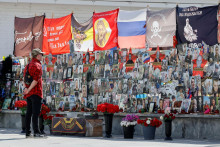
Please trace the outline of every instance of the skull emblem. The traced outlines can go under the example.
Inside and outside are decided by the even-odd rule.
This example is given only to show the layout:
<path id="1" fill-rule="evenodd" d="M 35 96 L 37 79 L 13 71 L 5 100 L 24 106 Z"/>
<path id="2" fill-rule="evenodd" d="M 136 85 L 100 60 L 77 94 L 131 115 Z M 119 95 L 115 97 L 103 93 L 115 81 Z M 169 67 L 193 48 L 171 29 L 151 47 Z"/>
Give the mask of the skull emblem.
<path id="1" fill-rule="evenodd" d="M 153 36 L 152 34 L 151 38 L 156 37 L 158 36 L 161 40 L 162 37 L 158 34 L 161 30 L 161 28 L 158 22 L 159 21 L 155 21 L 152 23 L 151 30 L 153 32 Z"/>

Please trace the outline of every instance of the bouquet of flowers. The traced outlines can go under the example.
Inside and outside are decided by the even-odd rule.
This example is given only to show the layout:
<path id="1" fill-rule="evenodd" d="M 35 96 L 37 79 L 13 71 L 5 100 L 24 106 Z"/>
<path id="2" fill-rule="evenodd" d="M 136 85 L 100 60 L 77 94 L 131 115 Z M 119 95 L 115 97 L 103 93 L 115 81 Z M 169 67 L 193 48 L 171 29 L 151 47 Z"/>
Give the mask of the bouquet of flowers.
<path id="1" fill-rule="evenodd" d="M 120 124 L 122 126 L 128 127 L 129 126 L 138 124 L 137 123 L 138 118 L 139 120 L 139 116 L 134 114 L 129 115 L 131 114 L 127 114 L 126 117 L 123 118 Z"/>
<path id="2" fill-rule="evenodd" d="M 25 115 L 26 114 L 27 106 L 27 102 L 24 100 L 19 100 L 15 102 L 15 107 L 19 108 L 21 111 L 21 115 Z"/>
<path id="3" fill-rule="evenodd" d="M 170 121 L 175 119 L 175 117 L 173 113 L 169 113 L 165 114 L 165 115 L 160 117 L 160 119 L 166 121 Z"/>
<path id="4" fill-rule="evenodd" d="M 102 103 L 104 104 L 100 104 L 97 106 L 97 110 L 98 112 L 109 113 L 115 113 L 119 112 L 119 106 L 118 105 L 114 105 L 109 103 Z"/>
<path id="5" fill-rule="evenodd" d="M 42 104 L 40 115 L 41 116 L 43 116 L 44 121 L 44 125 L 49 125 L 53 122 L 52 121 L 53 116 L 52 115 L 48 115 L 48 114 L 50 111 L 49 107 L 44 104 Z"/>
<path id="6" fill-rule="evenodd" d="M 158 127 L 162 125 L 162 121 L 161 121 L 156 118 L 150 119 L 152 118 L 147 118 L 143 120 L 139 119 L 138 118 L 137 123 L 143 125 L 147 127 L 148 126 L 153 126 Z"/>

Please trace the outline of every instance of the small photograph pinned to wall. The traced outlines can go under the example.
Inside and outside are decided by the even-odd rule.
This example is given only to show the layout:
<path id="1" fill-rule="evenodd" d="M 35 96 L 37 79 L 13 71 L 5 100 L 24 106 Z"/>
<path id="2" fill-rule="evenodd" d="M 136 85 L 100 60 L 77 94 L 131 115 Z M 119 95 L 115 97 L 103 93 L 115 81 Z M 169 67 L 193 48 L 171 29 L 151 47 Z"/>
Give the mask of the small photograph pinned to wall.
<path id="1" fill-rule="evenodd" d="M 113 65 L 112 73 L 113 77 L 118 77 L 119 70 L 119 66 L 120 65 L 117 64 Z"/>
<path id="2" fill-rule="evenodd" d="M 53 75 L 52 73 L 52 78 L 53 80 L 57 80 L 58 78 L 58 70 L 57 66 L 54 66 Z"/>
<path id="3" fill-rule="evenodd" d="M 75 86 L 74 91 L 79 91 L 80 90 L 79 85 L 79 78 L 74 78 L 75 85 L 74 83 Z"/>
<path id="4" fill-rule="evenodd" d="M 168 61 L 165 59 L 163 59 L 162 62 L 162 69 L 160 70 L 164 71 L 167 71 L 168 67 Z"/>
<path id="5" fill-rule="evenodd" d="M 106 78 L 110 77 L 111 69 L 109 64 L 105 64 L 105 72 L 104 77 Z"/>
<path id="6" fill-rule="evenodd" d="M 113 63 L 113 51 L 109 50 L 106 50 L 105 53 L 105 64 L 109 64 L 112 65 Z"/>
<path id="7" fill-rule="evenodd" d="M 67 65 L 68 61 L 68 54 L 63 54 L 62 66 L 65 67 L 67 67 L 68 63 Z"/>
<path id="8" fill-rule="evenodd" d="M 85 99 L 87 96 L 87 85 L 82 85 L 82 95 Z"/>
<path id="9" fill-rule="evenodd" d="M 98 65 L 100 64 L 100 51 L 95 51 L 95 64 Z"/>
<path id="10" fill-rule="evenodd" d="M 138 94 L 137 91 L 137 84 L 135 82 L 132 87 L 132 93 L 133 95 L 137 95 Z"/>
<path id="11" fill-rule="evenodd" d="M 139 75 L 138 70 L 139 69 L 135 68 L 133 70 L 133 74 L 132 78 L 133 80 L 137 80 Z"/>
<path id="12" fill-rule="evenodd" d="M 83 52 L 76 52 L 77 57 L 76 64 L 78 65 L 82 65 L 83 63 Z"/>
<path id="13" fill-rule="evenodd" d="M 144 71 L 143 78 L 144 78 L 148 79 L 149 77 L 149 65 L 147 64 L 142 65 L 144 66 Z"/>
<path id="14" fill-rule="evenodd" d="M 61 79 L 65 80 L 67 77 L 67 68 L 64 68 L 63 71 L 63 78 Z"/>
<path id="15" fill-rule="evenodd" d="M 105 51 L 100 51 L 100 53 L 99 58 L 100 56 L 99 60 L 99 64 L 104 65 L 105 63 Z"/>
<path id="16" fill-rule="evenodd" d="M 123 48 L 125 49 L 121 49 L 121 63 L 126 63 L 127 59 L 126 61 L 127 55 L 127 49 Z"/>
<path id="17" fill-rule="evenodd" d="M 184 99 L 182 102 L 181 106 L 181 110 L 182 110 L 187 113 L 188 113 L 189 108 L 191 103 L 191 99 Z"/>
<path id="18" fill-rule="evenodd" d="M 58 80 L 62 80 L 63 76 L 63 68 L 62 66 L 59 70 L 58 76 Z M 47 74 L 47 73 L 46 72 L 46 74 Z"/>
<path id="19" fill-rule="evenodd" d="M 81 75 L 83 74 L 83 65 L 79 65 L 78 68 L 78 74 Z"/>
<path id="20" fill-rule="evenodd" d="M 143 80 L 139 80 L 137 86 L 137 88 L 138 92 L 137 90 L 138 94 L 143 94 L 143 90 L 144 86 Z"/>
<path id="21" fill-rule="evenodd" d="M 96 63 L 94 73 L 94 77 L 96 77 L 96 79 L 99 75 L 99 65 L 97 64 Z"/>
<path id="22" fill-rule="evenodd" d="M 99 84 L 98 79 L 94 79 L 94 83 L 93 81 L 94 85 L 94 91 L 93 89 L 94 94 L 98 94 L 99 92 Z"/>
<path id="23" fill-rule="evenodd" d="M 72 67 L 73 65 L 73 54 L 68 54 L 68 63 L 67 67 Z"/>
<path id="24" fill-rule="evenodd" d="M 66 81 L 64 84 L 64 88 L 65 96 L 69 96 L 70 94 L 70 81 Z"/>
<path id="25" fill-rule="evenodd" d="M 100 64 L 99 67 L 99 77 L 104 77 L 105 67 L 105 65 L 104 64 Z"/>
<path id="26" fill-rule="evenodd" d="M 118 50 L 114 50 L 113 53 L 113 62 L 114 66 L 116 64 L 118 64 L 119 54 L 118 55 Z"/>
<path id="27" fill-rule="evenodd" d="M 193 63 L 192 62 L 192 52 L 191 48 L 187 48 L 185 55 L 185 62 L 189 64 Z"/>
<path id="28" fill-rule="evenodd" d="M 90 53 L 88 52 L 86 52 L 85 57 L 85 64 L 83 65 L 90 65 L 91 64 L 90 59 Z"/>
<path id="29" fill-rule="evenodd" d="M 64 96 L 64 83 L 62 81 L 59 86 L 60 86 L 59 91 L 59 96 Z M 49 94 L 51 93 L 47 94 L 47 95 L 51 95 Z M 48 90 L 47 89 L 47 91 L 48 91 Z"/>
<path id="30" fill-rule="evenodd" d="M 77 78 L 78 76 L 78 65 L 73 65 L 73 78 Z"/>
<path id="31" fill-rule="evenodd" d="M 175 49 L 173 48 L 170 53 L 170 61 L 169 59 L 170 65 L 175 66 L 177 65 L 178 57 L 177 53 L 177 49 Z"/>

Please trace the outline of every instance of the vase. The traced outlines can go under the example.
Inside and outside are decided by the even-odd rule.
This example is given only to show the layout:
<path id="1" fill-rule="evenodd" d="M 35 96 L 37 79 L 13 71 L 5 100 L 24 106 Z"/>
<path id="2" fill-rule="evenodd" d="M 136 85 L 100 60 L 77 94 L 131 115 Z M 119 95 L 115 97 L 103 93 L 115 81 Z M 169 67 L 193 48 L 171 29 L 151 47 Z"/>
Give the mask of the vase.
<path id="1" fill-rule="evenodd" d="M 113 114 L 104 114 L 105 124 L 105 129 L 106 137 L 108 138 L 112 137 L 111 132 L 112 134 L 112 126 L 113 118 Z"/>
<path id="2" fill-rule="evenodd" d="M 144 126 L 143 127 L 143 131 L 144 139 L 147 140 L 154 140 L 155 138 L 155 133 L 156 127 L 154 126 L 146 126 L 148 127 Z"/>
<path id="3" fill-rule="evenodd" d="M 166 134 L 165 140 L 172 140 L 171 136 L 172 132 L 172 120 L 168 120 L 166 121 L 165 122 L 165 136 Z"/>
<path id="4" fill-rule="evenodd" d="M 124 139 L 133 139 L 134 129 L 134 125 L 131 125 L 127 127 L 125 126 L 123 126 L 124 135 Z"/>
<path id="5" fill-rule="evenodd" d="M 26 133 L 26 118 L 25 120 L 26 116 L 24 113 L 22 116 L 21 114 L 21 126 L 22 130 L 21 133 Z"/>

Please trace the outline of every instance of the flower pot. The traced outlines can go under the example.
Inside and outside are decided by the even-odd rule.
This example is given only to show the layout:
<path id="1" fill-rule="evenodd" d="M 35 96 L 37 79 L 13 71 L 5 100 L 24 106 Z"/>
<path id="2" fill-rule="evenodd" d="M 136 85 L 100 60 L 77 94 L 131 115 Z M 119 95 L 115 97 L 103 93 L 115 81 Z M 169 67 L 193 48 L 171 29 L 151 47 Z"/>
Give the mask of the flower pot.
<path id="1" fill-rule="evenodd" d="M 108 138 L 112 137 L 111 132 L 112 134 L 112 126 L 113 118 L 113 114 L 104 114 L 105 123 L 105 127 L 106 137 Z"/>
<path id="2" fill-rule="evenodd" d="M 172 120 L 168 120 L 166 121 L 165 122 L 165 134 L 166 136 L 165 140 L 172 140 L 171 136 L 172 132 Z"/>
<path id="3" fill-rule="evenodd" d="M 143 127 L 143 131 L 144 139 L 147 140 L 154 140 L 155 138 L 155 133 L 156 127 L 154 126 L 155 127 L 151 126 L 146 126 L 148 127 L 144 126 Z"/>
<path id="4" fill-rule="evenodd" d="M 124 136 L 125 139 L 133 139 L 134 129 L 134 125 L 131 125 L 127 127 L 125 126 L 123 126 Z"/>
<path id="5" fill-rule="evenodd" d="M 21 133 L 26 133 L 26 119 L 25 121 L 26 115 L 21 115 L 21 123 L 22 127 L 21 125 L 22 130 Z"/>

